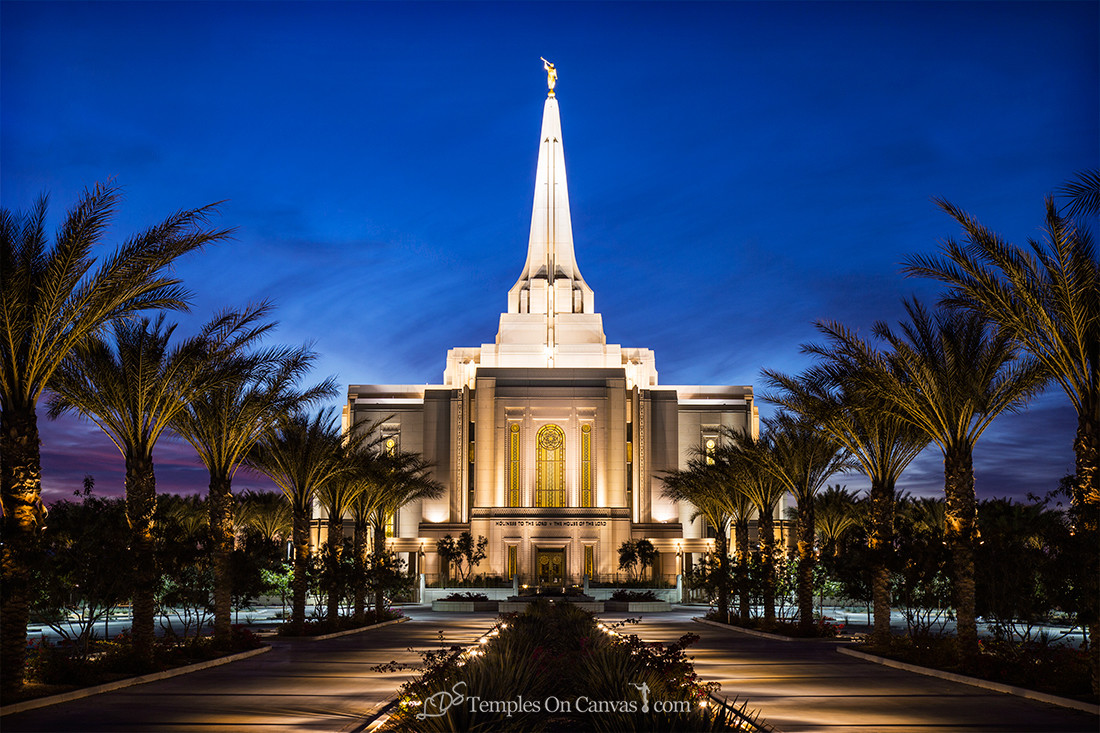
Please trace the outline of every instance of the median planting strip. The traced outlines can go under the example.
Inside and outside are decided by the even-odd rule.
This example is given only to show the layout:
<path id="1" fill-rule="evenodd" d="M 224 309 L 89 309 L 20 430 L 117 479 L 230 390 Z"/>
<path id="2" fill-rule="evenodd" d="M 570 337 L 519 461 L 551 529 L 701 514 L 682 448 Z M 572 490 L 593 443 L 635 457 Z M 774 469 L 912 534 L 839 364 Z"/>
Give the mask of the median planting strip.
<path id="1" fill-rule="evenodd" d="M 272 647 L 266 646 L 230 655 L 170 669 L 67 692 L 19 702 L 0 707 L 0 716 L 22 712 L 50 706 L 146 683 L 170 678 L 226 664 L 255 656 L 271 651 Z"/>
<path id="2" fill-rule="evenodd" d="M 1100 705 L 1072 699 L 1015 686 L 921 666 L 871 654 L 844 647 L 838 647 L 837 651 L 842 654 L 867 661 L 928 676 L 961 683 L 1051 704 L 1078 710 L 1095 715 L 1100 715 Z"/>

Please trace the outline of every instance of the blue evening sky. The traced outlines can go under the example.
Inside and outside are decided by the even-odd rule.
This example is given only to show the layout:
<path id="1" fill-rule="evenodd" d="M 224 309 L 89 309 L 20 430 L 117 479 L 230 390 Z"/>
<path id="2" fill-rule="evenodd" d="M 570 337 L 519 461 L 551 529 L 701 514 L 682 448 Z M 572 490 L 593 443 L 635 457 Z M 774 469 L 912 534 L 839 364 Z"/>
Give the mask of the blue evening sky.
<path id="1" fill-rule="evenodd" d="M 793 372 L 810 364 L 799 344 L 815 339 L 814 319 L 836 319 L 866 332 L 875 319 L 897 320 L 905 295 L 935 299 L 935 285 L 901 277 L 897 267 L 906 254 L 933 251 L 958 229 L 929 199 L 947 197 L 1014 242 L 1041 235 L 1043 198 L 1074 173 L 1100 161 L 1099 7 L 1097 2 L 823 3 L 23 3 L 0 2 L 0 190 L 5 208 L 27 209 L 43 191 L 51 193 L 51 229 L 86 187 L 112 178 L 125 189 L 110 243 L 158 221 L 172 211 L 224 200 L 217 225 L 237 228 L 234 240 L 190 257 L 177 268 L 195 297 L 180 329 L 190 332 L 219 309 L 272 297 L 278 304 L 279 340 L 312 343 L 321 354 L 316 373 L 347 383 L 440 383 L 447 348 L 489 342 L 525 257 L 545 78 L 539 56 L 556 62 L 577 257 L 612 343 L 655 349 L 661 384 L 756 384 L 763 366 Z M 1053 388 L 1018 415 L 1002 416 L 976 446 L 977 487 L 981 497 L 1043 493 L 1071 470 L 1075 417 L 1064 394 Z M 95 427 L 74 418 L 51 422 L 41 417 L 45 492 L 50 499 L 66 496 L 90 472 L 103 493 L 122 493 L 122 457 Z M 159 491 L 204 492 L 208 481 L 186 444 L 162 441 L 156 453 Z M 918 459 L 899 485 L 917 495 L 942 491 L 941 458 L 935 448 Z M 237 488 L 268 485 L 257 477 L 240 475 Z M 867 483 L 854 474 L 833 479 L 856 489 Z"/>

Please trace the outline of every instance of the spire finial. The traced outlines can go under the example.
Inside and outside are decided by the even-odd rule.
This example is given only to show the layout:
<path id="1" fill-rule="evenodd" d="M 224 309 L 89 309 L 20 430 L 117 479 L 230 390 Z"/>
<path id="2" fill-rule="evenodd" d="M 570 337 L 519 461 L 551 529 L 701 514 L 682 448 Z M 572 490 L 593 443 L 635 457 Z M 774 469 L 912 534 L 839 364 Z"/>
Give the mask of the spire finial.
<path id="1" fill-rule="evenodd" d="M 540 58 L 544 63 L 544 69 L 547 73 L 548 77 L 547 80 L 549 92 L 548 96 L 555 97 L 554 88 L 556 83 L 557 75 L 555 65 L 541 56 Z"/>

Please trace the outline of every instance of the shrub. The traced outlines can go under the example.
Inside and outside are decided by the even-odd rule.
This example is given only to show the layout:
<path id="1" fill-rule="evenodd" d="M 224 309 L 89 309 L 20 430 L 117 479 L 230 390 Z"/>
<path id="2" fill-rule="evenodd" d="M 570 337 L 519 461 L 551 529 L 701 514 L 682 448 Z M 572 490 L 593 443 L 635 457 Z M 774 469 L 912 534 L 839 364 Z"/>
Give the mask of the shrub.
<path id="1" fill-rule="evenodd" d="M 488 602 L 490 599 L 485 594 L 468 592 L 463 593 L 456 592 L 438 600 L 449 602 Z"/>
<path id="2" fill-rule="evenodd" d="M 661 600 L 653 591 L 636 591 L 621 589 L 613 593 L 610 600 L 617 602 L 657 602 Z"/>
<path id="3" fill-rule="evenodd" d="M 699 637 L 689 633 L 670 645 L 646 643 L 635 636 L 622 636 L 616 631 L 628 622 L 609 626 L 597 623 L 593 615 L 570 604 L 556 604 L 539 599 L 523 614 L 506 616 L 473 650 L 455 645 L 424 653 L 420 675 L 401 688 L 400 702 L 391 717 L 390 730 L 426 732 L 464 730 L 525 731 L 556 730 L 583 731 L 635 731 L 674 730 L 685 731 L 738 730 L 741 723 L 754 724 L 748 716 L 723 706 L 700 707 L 699 702 L 718 688 L 716 683 L 702 684 L 684 650 Z M 529 701 L 530 708 L 507 711 L 479 709 L 457 700 L 456 692 L 486 701 Z M 645 684 L 650 700 L 677 701 L 685 706 L 682 712 L 663 714 L 641 709 L 642 694 L 633 686 Z M 582 709 L 578 702 L 583 695 L 589 701 L 633 701 L 635 709 L 612 713 Z M 571 704 L 555 710 L 540 707 L 551 698 Z M 373 671 L 388 672 L 402 668 L 396 663 L 376 667 Z"/>

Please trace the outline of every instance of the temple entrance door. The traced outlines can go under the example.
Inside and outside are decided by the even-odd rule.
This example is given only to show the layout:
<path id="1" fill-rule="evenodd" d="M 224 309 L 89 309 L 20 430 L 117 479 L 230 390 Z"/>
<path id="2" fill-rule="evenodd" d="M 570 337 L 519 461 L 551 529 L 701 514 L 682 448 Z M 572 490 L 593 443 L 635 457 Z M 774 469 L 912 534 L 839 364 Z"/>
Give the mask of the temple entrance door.
<path id="1" fill-rule="evenodd" d="M 564 580 L 565 554 L 564 549 L 545 550 L 540 548 L 537 552 L 536 563 L 536 576 L 539 584 L 562 584 Z"/>

